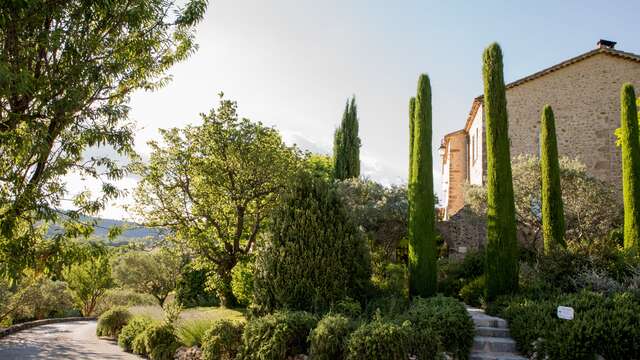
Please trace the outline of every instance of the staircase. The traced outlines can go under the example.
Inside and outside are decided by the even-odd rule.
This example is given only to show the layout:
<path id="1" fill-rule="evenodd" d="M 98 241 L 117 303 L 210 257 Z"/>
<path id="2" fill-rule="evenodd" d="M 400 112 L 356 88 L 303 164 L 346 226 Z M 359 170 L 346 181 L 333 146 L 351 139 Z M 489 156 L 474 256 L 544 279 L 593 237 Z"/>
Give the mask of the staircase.
<path id="1" fill-rule="evenodd" d="M 470 360 L 528 360 L 517 353 L 515 341 L 510 338 L 508 326 L 506 320 L 492 316 L 486 315 L 482 309 L 468 307 L 467 309 L 473 320 L 476 331 L 476 335 L 474 339 L 474 344 L 470 356 Z"/>

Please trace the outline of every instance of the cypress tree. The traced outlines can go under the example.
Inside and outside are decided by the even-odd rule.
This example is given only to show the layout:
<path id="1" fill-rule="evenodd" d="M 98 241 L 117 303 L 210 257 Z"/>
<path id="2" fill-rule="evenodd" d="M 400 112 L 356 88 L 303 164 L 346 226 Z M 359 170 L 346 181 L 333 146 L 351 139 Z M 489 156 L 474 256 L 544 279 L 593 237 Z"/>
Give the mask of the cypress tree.
<path id="1" fill-rule="evenodd" d="M 434 295 L 437 289 L 437 263 L 435 228 L 435 214 L 433 184 L 432 154 L 431 150 L 432 140 L 432 123 L 431 90 L 429 78 L 426 74 L 422 74 L 419 78 L 414 110 L 412 162 L 410 171 L 411 177 L 409 184 L 409 228 L 409 267 L 410 295 L 426 297 Z"/>
<path id="2" fill-rule="evenodd" d="M 506 95 L 503 74 L 503 64 L 501 48 L 496 42 L 485 49 L 483 56 L 484 104 L 486 123 L 487 170 L 487 240 L 485 265 L 486 287 L 486 300 L 493 300 L 498 295 L 510 293 L 518 289 L 518 247 L 516 235 L 515 209 L 510 158 L 510 146 L 508 134 L 508 121 Z"/>
<path id="3" fill-rule="evenodd" d="M 627 83 L 622 86 L 621 93 L 621 119 L 622 141 L 622 162 L 624 213 L 624 248 L 634 253 L 637 252 L 640 233 L 640 144 L 635 94 L 633 86 Z"/>
<path id="4" fill-rule="evenodd" d="M 359 155 L 361 143 L 358 134 L 359 129 L 357 113 L 357 108 L 354 95 L 350 102 L 348 100 L 344 110 L 341 124 L 334 134 L 334 166 L 335 178 L 339 180 L 359 177 L 360 173 L 360 162 Z"/>
<path id="5" fill-rule="evenodd" d="M 413 150 L 414 128 L 415 108 L 415 104 L 416 98 L 411 96 L 409 103 L 409 125 L 410 135 L 409 139 L 410 144 L 409 149 L 409 182 L 412 177 L 413 161 Z"/>
<path id="6" fill-rule="evenodd" d="M 554 114 L 552 109 L 548 104 L 543 108 L 541 120 L 541 134 L 540 138 L 541 144 L 541 189 L 542 211 L 542 222 L 544 245 L 544 250 L 547 254 L 554 248 L 558 246 L 565 246 L 564 236 L 565 228 L 559 166 Z"/>

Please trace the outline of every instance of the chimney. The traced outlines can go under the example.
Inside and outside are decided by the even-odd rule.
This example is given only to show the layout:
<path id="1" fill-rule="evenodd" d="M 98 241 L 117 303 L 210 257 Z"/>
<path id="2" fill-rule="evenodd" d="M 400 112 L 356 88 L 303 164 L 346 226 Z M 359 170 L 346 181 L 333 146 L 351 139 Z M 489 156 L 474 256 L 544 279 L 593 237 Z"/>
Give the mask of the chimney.
<path id="1" fill-rule="evenodd" d="M 616 44 L 617 44 L 616 42 L 602 39 L 600 39 L 597 43 L 598 48 L 601 48 L 614 49 Z"/>

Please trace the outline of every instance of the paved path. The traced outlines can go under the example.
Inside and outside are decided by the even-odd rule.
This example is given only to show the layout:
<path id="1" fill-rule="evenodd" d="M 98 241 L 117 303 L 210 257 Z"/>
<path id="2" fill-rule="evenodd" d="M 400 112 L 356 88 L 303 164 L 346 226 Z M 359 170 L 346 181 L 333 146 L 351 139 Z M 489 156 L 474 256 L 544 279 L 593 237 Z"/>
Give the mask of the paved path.
<path id="1" fill-rule="evenodd" d="M 141 359 L 143 358 L 122 351 L 115 342 L 97 338 L 95 334 L 96 330 L 96 321 L 77 321 L 73 322 L 59 323 L 39 326 L 16 333 L 0 339 L 0 359 L 103 359 L 107 360 L 124 359 Z"/>

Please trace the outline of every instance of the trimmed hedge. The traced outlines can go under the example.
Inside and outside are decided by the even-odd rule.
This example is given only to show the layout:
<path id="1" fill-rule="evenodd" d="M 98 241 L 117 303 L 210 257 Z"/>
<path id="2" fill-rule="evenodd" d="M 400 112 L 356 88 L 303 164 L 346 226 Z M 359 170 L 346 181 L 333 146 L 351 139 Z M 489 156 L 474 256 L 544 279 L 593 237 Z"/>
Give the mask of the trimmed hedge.
<path id="1" fill-rule="evenodd" d="M 469 354 L 472 346 L 475 333 L 474 325 L 463 304 L 452 298 L 440 296 L 436 296 L 428 299 L 415 298 L 409 308 L 404 314 L 400 316 L 400 321 L 406 320 L 410 321 L 417 328 L 425 331 L 428 333 L 432 332 L 441 341 L 443 350 L 452 354 L 459 359 L 468 359 Z"/>
<path id="2" fill-rule="evenodd" d="M 148 318 L 140 316 L 135 317 L 131 318 L 127 325 L 123 327 L 118 337 L 118 344 L 124 351 L 131 352 L 133 349 L 132 345 L 134 340 L 139 334 L 143 333 L 146 329 L 152 325 L 152 320 Z"/>
<path id="3" fill-rule="evenodd" d="M 340 314 L 328 314 L 319 321 L 316 328 L 311 333 L 309 337 L 310 343 L 310 357 L 315 360 L 326 360 L 343 359 L 345 354 L 346 340 L 350 334 L 355 328 L 354 322 L 345 316 Z"/>
<path id="4" fill-rule="evenodd" d="M 280 311 L 275 313 L 271 314 L 251 320 L 245 327 L 242 338 L 242 350 L 238 357 L 241 360 L 280 360 L 285 359 L 289 356 L 308 353 L 309 345 L 308 337 L 310 332 L 316 325 L 318 321 L 315 315 L 302 311 Z"/>
<path id="5" fill-rule="evenodd" d="M 609 298 L 587 291 L 576 294 L 560 296 L 546 301 L 536 301 L 514 298 L 502 313 L 509 322 L 511 335 L 517 341 L 519 350 L 531 357 L 535 352 L 541 358 L 547 357 L 556 360 L 593 359 L 596 353 L 607 359 L 640 359 L 640 345 L 637 341 L 640 336 L 640 302 L 630 294 L 618 294 Z M 560 305 L 574 307 L 576 317 L 570 321 L 557 319 L 556 308 Z"/>
<path id="6" fill-rule="evenodd" d="M 112 337 L 117 338 L 119 334 L 122 329 L 128 322 L 131 317 L 131 315 L 127 309 L 127 308 L 118 306 L 111 309 L 105 312 L 99 317 L 96 329 L 96 335 L 99 336 Z"/>
<path id="7" fill-rule="evenodd" d="M 231 360 L 235 359 L 240 350 L 242 343 L 242 338 L 244 323 L 223 319 L 215 322 L 204 334 L 202 344 L 202 360 Z"/>
<path id="8" fill-rule="evenodd" d="M 174 327 L 168 324 L 161 323 L 163 324 L 155 324 L 150 327 L 144 332 L 146 335 L 144 341 L 148 357 L 152 360 L 173 360 L 175 352 L 181 345 L 175 333 Z"/>

